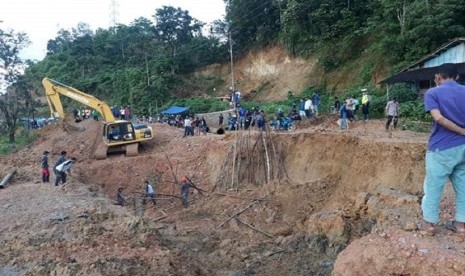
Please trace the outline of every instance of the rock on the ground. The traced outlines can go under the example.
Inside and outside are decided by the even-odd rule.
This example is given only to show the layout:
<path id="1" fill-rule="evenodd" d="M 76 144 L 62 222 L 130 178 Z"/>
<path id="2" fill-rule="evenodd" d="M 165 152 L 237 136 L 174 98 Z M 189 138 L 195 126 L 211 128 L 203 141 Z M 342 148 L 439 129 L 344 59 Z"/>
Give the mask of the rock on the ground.
<path id="1" fill-rule="evenodd" d="M 437 238 L 429 238 L 421 237 L 413 233 L 395 229 L 391 229 L 382 233 L 374 233 L 367 236 L 352 243 L 343 251 L 339 255 L 334 266 L 333 276 L 370 275 L 398 275 L 425 276 L 432 275 L 436 276 L 445 275 L 449 276 L 454 275 L 463 275 L 465 266 L 465 255 L 463 252 L 464 246 L 463 242 L 458 241 L 454 247 L 444 246 L 444 242 Z"/>
<path id="2" fill-rule="evenodd" d="M 307 230 L 308 234 L 313 235 L 322 235 L 327 237 L 329 241 L 334 242 L 345 243 L 348 239 L 347 226 L 344 218 L 341 212 L 337 211 L 324 211 L 312 215 L 307 222 Z"/>

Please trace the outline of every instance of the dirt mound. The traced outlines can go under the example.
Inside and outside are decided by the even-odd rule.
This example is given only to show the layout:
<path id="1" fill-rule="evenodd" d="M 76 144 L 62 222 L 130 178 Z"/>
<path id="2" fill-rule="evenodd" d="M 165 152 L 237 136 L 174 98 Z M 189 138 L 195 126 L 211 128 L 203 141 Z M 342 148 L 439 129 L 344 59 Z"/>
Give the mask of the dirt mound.
<path id="1" fill-rule="evenodd" d="M 356 125 L 348 132 L 341 134 L 329 119 L 316 126 L 301 128 L 295 132 L 268 134 L 267 139 L 272 139 L 287 175 L 270 181 L 251 182 L 231 191 L 229 185 L 217 185 L 222 166 L 235 141 L 235 135 L 210 135 L 182 138 L 183 130 L 154 123 L 155 139 L 140 146 L 140 156 L 128 158 L 118 153 L 100 161 L 91 158 L 96 141 L 101 140 L 98 122 L 83 121 L 84 131 L 73 135 L 52 127 L 42 130 L 38 141 L 29 148 L 0 160 L 3 165 L 0 169 L 2 175 L 11 167 L 18 167 L 18 175 L 8 188 L 0 192 L 0 199 L 5 210 L 0 216 L 5 223 L 0 226 L 0 244 L 5 250 L 0 253 L 0 265 L 9 271 L 39 275 L 52 273 L 65 275 L 118 274 L 145 275 L 149 274 L 172 275 L 247 275 L 251 274 L 272 275 L 327 275 L 331 273 L 336 256 L 351 242 L 371 232 L 391 226 L 404 227 L 404 223 L 394 224 L 396 213 L 388 212 L 399 195 L 380 192 L 381 188 L 403 190 L 410 194 L 399 201 L 417 206 L 423 174 L 423 153 L 427 137 L 400 131 L 390 138 L 382 130 L 382 121 Z M 79 160 L 65 190 L 55 189 L 38 183 L 40 176 L 38 160 L 43 150 L 51 150 L 50 163 L 54 163 L 60 151 L 65 150 Z M 191 188 L 190 208 L 182 208 L 179 198 L 179 185 L 174 181 L 185 174 L 201 191 Z M 143 183 L 147 178 L 154 182 L 158 203 L 154 206 L 143 201 L 144 188 Z M 124 207 L 112 206 L 117 187 L 123 187 L 130 204 Z M 257 170 L 263 170 L 263 160 L 247 164 Z M 409 219 L 416 212 L 403 210 Z M 260 135 L 251 130 L 252 141 Z M 240 149 L 237 154 L 239 159 L 246 155 Z"/>

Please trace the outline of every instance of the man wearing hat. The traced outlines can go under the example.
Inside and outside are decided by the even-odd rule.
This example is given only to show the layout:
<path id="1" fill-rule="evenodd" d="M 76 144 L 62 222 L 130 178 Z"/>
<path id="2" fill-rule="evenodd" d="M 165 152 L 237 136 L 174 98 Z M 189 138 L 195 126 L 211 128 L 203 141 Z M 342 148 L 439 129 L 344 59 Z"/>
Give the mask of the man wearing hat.
<path id="1" fill-rule="evenodd" d="M 42 178 L 42 182 L 45 183 L 49 183 L 50 174 L 49 170 L 48 157 L 49 151 L 44 151 L 42 156 L 41 159 Z"/>
<path id="2" fill-rule="evenodd" d="M 71 173 L 71 169 L 75 163 L 76 163 L 77 159 L 73 157 L 73 158 L 67 160 L 55 167 L 56 175 L 55 186 L 59 186 L 60 182 L 63 184 L 67 183 L 66 182 L 66 174 L 69 173 L 67 174 Z"/>
<path id="3" fill-rule="evenodd" d="M 54 172 L 57 177 L 58 177 L 59 173 L 56 168 L 64 162 L 66 161 L 66 157 L 67 153 L 66 151 L 62 151 L 60 154 L 60 156 L 56 162 L 53 168 L 54 168 Z M 55 184 L 55 186 L 58 186 L 58 184 Z"/>
<path id="4" fill-rule="evenodd" d="M 455 81 L 459 78 L 454 64 L 444 64 L 438 68 L 438 73 L 435 77 L 435 81 L 438 86 L 427 91 L 425 95 L 425 108 L 426 112 L 430 113 L 434 120 L 433 128 L 429 139 L 428 148 L 425 159 L 426 170 L 426 174 L 424 182 L 424 195 L 422 202 L 423 221 L 419 222 L 418 229 L 434 233 L 436 224 L 439 222 L 440 202 L 445 182 L 450 179 L 455 192 L 456 204 L 456 211 L 454 220 L 449 221 L 445 223 L 445 227 L 457 233 L 465 233 L 465 110 L 464 106 L 465 100 L 465 86 L 460 85 Z"/>

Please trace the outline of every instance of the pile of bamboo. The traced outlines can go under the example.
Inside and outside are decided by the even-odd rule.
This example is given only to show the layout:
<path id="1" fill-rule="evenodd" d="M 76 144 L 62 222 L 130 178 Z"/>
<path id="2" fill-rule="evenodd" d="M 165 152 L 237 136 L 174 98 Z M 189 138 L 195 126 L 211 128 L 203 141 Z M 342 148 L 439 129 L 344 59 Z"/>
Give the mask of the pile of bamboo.
<path id="1" fill-rule="evenodd" d="M 283 145 L 277 142 L 273 134 L 268 129 L 265 131 L 254 132 L 248 131 L 236 131 L 234 134 L 234 140 L 224 160 L 214 188 L 220 188 L 239 191 L 238 190 L 248 184 L 261 185 L 272 182 L 280 181 L 288 179 L 288 176 L 284 164 L 282 151 Z"/>

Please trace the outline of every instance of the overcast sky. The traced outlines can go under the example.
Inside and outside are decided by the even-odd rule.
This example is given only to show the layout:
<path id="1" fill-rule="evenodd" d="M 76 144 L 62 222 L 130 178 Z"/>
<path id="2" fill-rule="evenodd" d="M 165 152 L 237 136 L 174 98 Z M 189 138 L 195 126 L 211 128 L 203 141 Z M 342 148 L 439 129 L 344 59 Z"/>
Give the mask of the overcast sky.
<path id="1" fill-rule="evenodd" d="M 108 28 L 110 21 L 110 0 L 0 0 L 0 21 L 4 21 L 0 24 L 0 28 L 11 28 L 16 31 L 26 32 L 32 42 L 31 46 L 23 51 L 22 56 L 24 58 L 41 60 L 45 56 L 47 40 L 55 38 L 57 31 L 62 28 L 67 29 L 74 27 L 80 22 L 88 23 L 94 31 L 99 27 Z M 138 17 L 144 17 L 151 18 L 157 8 L 167 5 L 181 8 L 189 11 L 190 15 L 203 22 L 209 23 L 224 16 L 225 12 L 224 0 L 117 0 L 119 7 L 119 23 L 128 24 Z"/>

